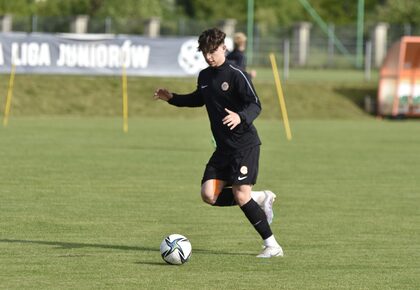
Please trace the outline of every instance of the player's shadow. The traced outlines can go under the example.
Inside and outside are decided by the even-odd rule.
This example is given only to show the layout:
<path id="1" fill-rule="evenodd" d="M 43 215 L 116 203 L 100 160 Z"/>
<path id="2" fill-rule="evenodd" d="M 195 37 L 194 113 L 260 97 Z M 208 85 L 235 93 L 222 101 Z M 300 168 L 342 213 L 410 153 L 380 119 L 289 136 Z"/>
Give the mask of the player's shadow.
<path id="1" fill-rule="evenodd" d="M 134 246 L 114 245 L 87 243 L 62 242 L 54 241 L 27 240 L 4 239 L 0 239 L 0 243 L 9 243 L 32 244 L 36 244 L 43 245 L 56 246 L 56 248 L 63 249 L 87 248 L 94 248 L 111 249 L 131 251 L 159 251 L 159 249 L 154 248 L 150 247 Z"/>
<path id="2" fill-rule="evenodd" d="M 156 247 L 133 246 L 117 245 L 113 245 L 90 243 L 85 243 L 65 242 L 53 241 L 31 240 L 5 239 L 0 239 L 0 243 L 8 243 L 31 244 L 36 244 L 43 245 L 54 246 L 58 249 L 65 249 L 88 248 L 94 248 L 111 249 L 129 251 L 149 251 L 160 252 L 160 248 Z M 226 252 L 214 250 L 202 249 L 198 249 L 194 248 L 193 252 L 199 254 L 229 255 L 238 256 L 253 256 L 254 254 L 243 252 Z"/>

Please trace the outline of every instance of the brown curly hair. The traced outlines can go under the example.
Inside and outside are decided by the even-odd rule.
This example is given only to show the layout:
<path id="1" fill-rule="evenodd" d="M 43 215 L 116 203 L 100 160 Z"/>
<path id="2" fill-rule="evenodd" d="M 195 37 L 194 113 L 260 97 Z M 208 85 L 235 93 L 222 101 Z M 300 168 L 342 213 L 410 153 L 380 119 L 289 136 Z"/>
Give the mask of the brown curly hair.
<path id="1" fill-rule="evenodd" d="M 213 28 L 211 29 L 206 30 L 199 35 L 198 44 L 199 42 L 198 51 L 205 53 L 209 53 L 213 52 L 222 44 L 224 44 L 224 42 L 226 35 L 224 32 L 217 28 Z"/>

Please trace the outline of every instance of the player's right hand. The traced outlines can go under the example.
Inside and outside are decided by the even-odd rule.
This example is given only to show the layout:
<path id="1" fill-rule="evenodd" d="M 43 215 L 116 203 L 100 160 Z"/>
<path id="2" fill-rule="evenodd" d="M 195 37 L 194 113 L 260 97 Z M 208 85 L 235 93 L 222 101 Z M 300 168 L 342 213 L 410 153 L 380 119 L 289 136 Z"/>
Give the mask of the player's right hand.
<path id="1" fill-rule="evenodd" d="M 154 99 L 156 100 L 160 99 L 166 101 L 170 100 L 173 96 L 172 92 L 171 94 L 167 89 L 162 88 L 158 88 L 157 90 L 156 88 L 154 95 Z"/>

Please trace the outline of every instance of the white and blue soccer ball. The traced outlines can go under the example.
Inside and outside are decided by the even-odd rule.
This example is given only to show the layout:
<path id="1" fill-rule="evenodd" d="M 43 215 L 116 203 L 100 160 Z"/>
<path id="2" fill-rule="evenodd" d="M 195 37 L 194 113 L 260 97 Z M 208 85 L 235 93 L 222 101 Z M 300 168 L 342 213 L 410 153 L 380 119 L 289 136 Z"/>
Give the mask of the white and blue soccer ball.
<path id="1" fill-rule="evenodd" d="M 185 236 L 178 234 L 172 234 L 166 237 L 165 237 L 160 246 L 160 252 L 163 260 L 169 264 L 176 265 L 180 265 L 186 263 L 190 259 L 192 251 L 191 243 Z"/>

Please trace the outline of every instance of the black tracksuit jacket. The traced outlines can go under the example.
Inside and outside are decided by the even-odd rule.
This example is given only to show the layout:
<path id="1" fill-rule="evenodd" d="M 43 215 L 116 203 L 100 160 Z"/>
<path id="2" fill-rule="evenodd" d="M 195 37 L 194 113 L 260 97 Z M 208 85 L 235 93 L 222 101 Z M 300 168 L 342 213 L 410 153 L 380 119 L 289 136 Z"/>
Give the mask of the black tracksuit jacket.
<path id="1" fill-rule="evenodd" d="M 228 154 L 252 147 L 261 144 L 258 134 L 253 122 L 259 114 L 261 110 L 261 104 L 249 76 L 238 67 L 226 62 L 218 67 L 208 67 L 199 73 L 196 90 L 189 94 L 173 94 L 173 98 L 169 100 L 170 104 L 180 107 L 199 107 L 205 105 L 207 110 L 212 132 L 217 145 L 217 149 L 224 153 Z M 238 114 L 241 119 L 241 123 L 232 130 L 226 125 L 224 125 L 222 119 L 228 114 L 225 110 L 225 108 Z"/>

